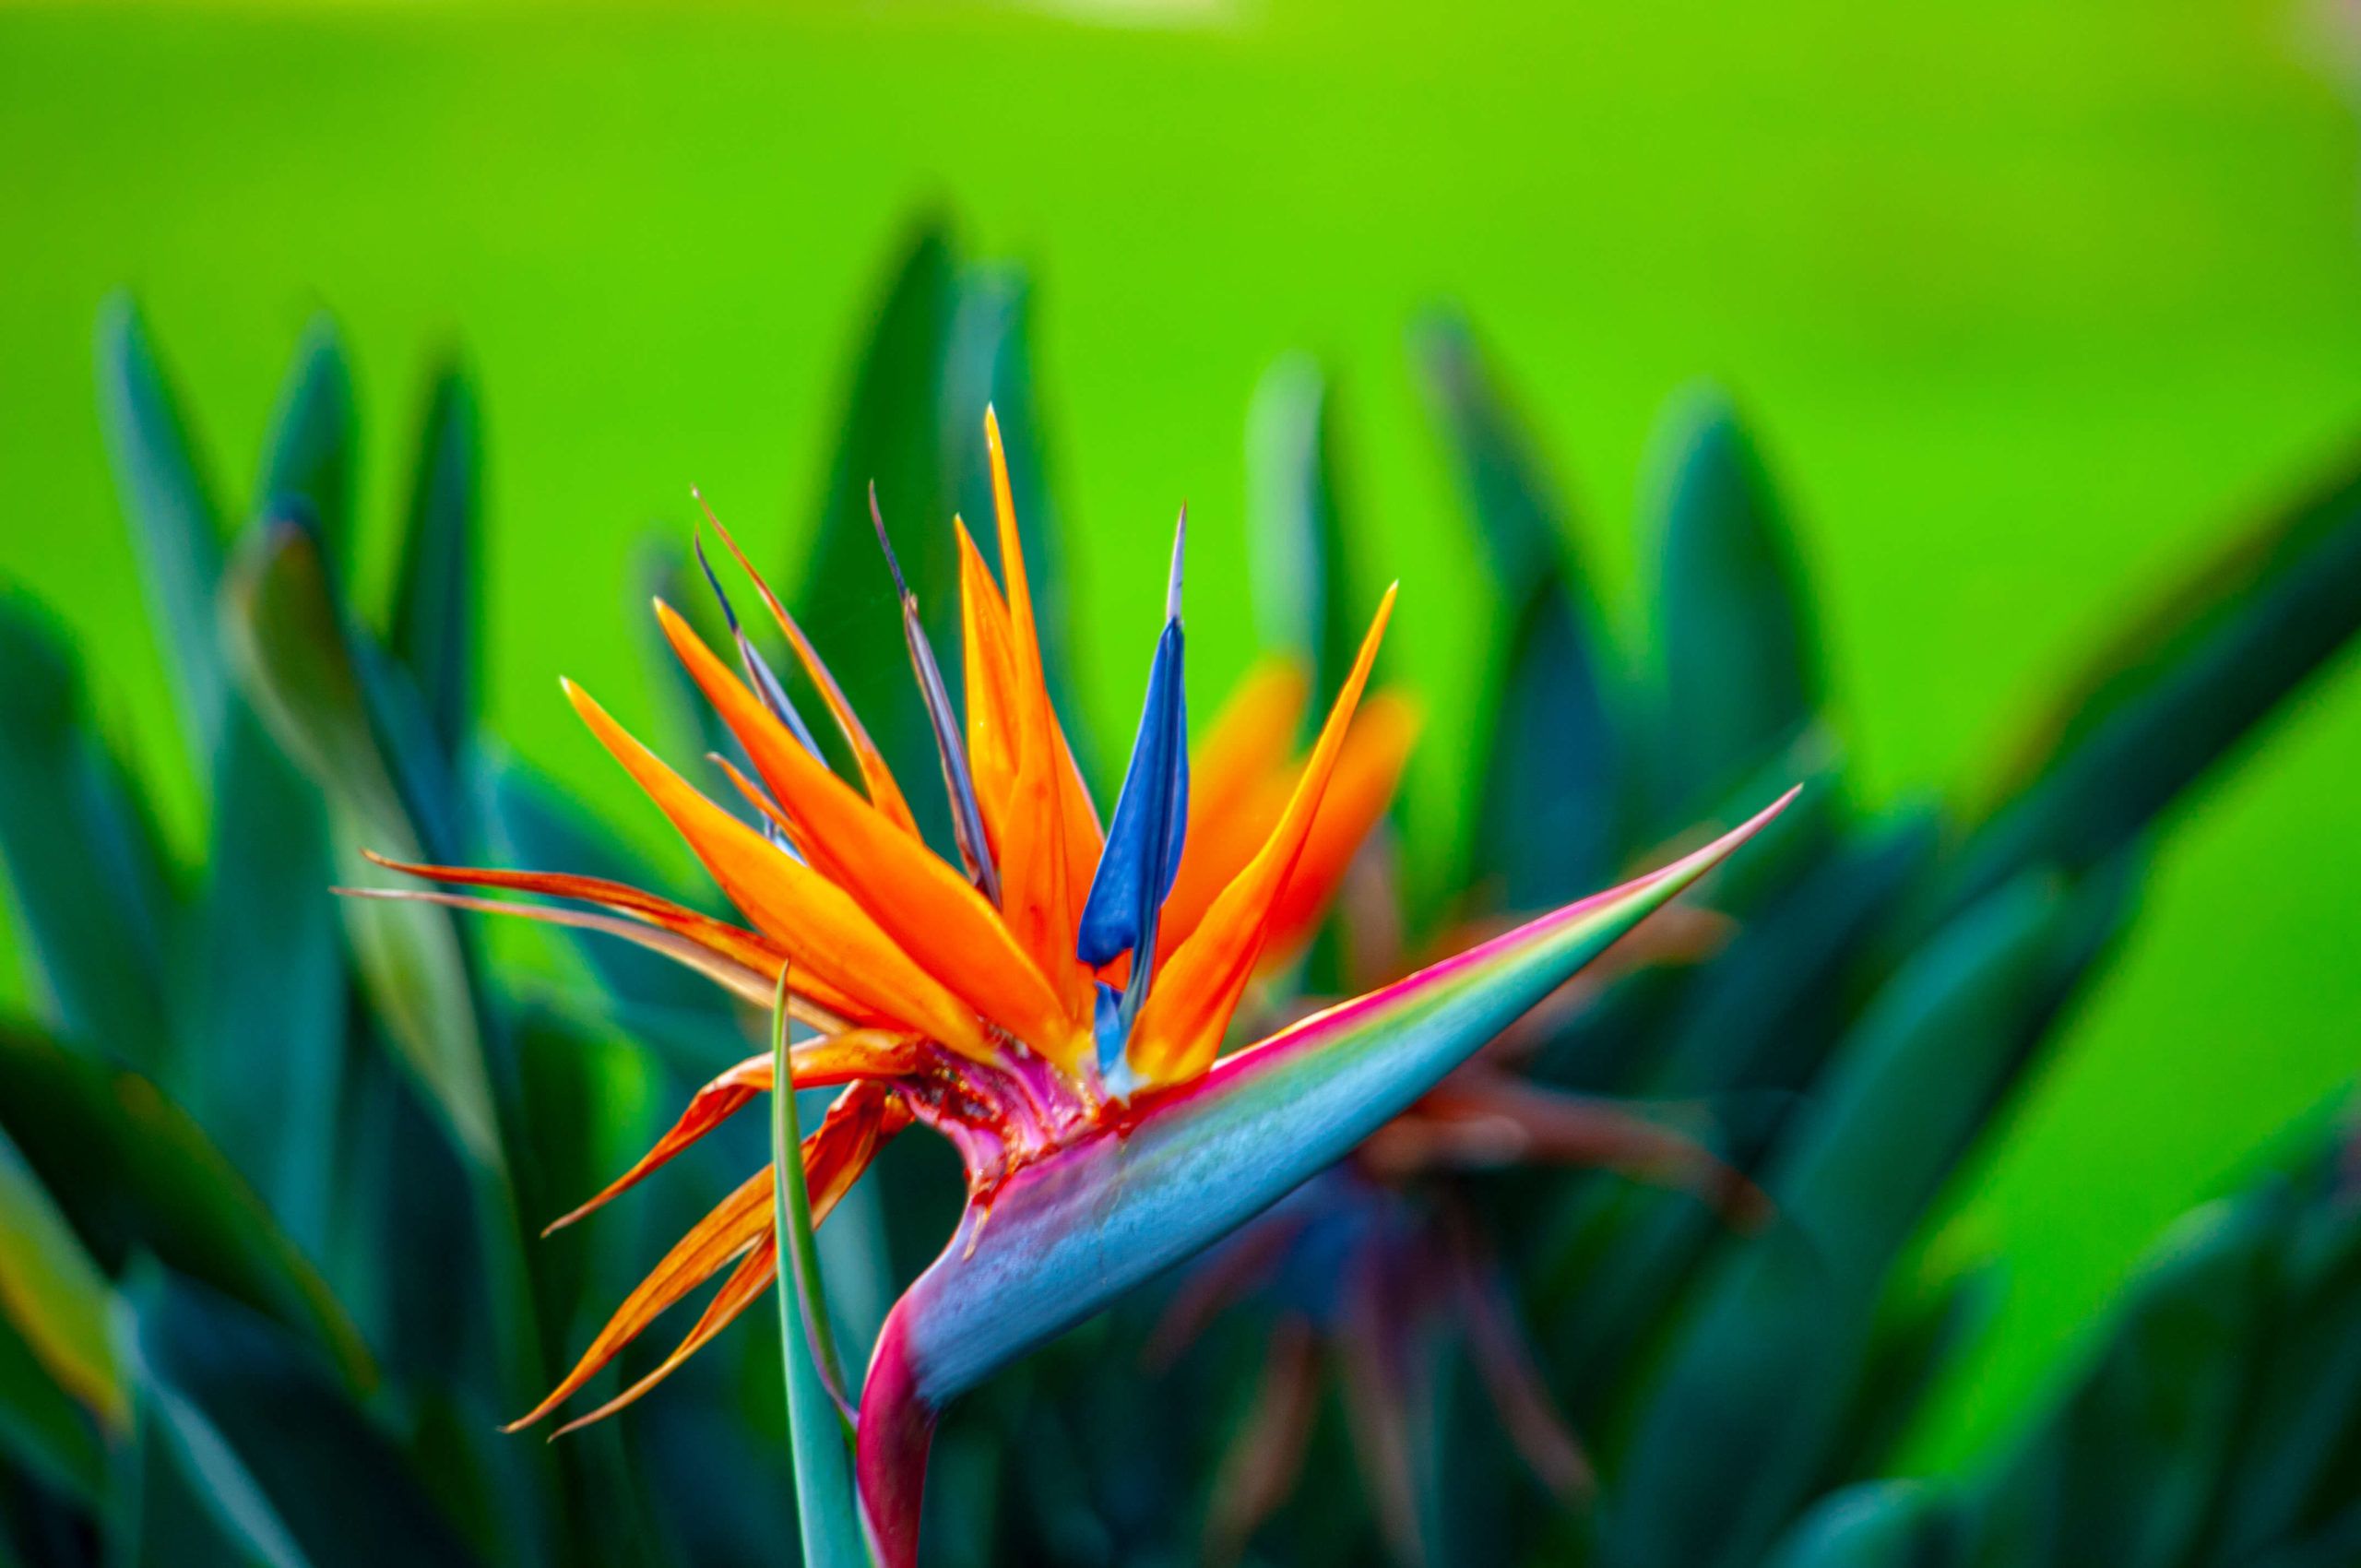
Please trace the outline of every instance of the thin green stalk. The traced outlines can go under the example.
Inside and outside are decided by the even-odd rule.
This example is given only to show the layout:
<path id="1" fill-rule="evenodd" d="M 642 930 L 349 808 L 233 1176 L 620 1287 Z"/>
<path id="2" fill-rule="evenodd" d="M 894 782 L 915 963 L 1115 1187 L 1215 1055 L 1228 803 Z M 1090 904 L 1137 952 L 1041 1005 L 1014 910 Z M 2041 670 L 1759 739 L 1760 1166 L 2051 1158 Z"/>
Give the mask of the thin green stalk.
<path id="1" fill-rule="evenodd" d="M 860 1523 L 853 1480 L 850 1425 L 829 1390 L 842 1386 L 818 1262 L 802 1162 L 788 1039 L 787 978 L 783 970 L 774 1008 L 772 1121 L 776 1229 L 780 1256 L 777 1282 L 786 1394 L 803 1561 L 808 1568 L 874 1568 Z"/>

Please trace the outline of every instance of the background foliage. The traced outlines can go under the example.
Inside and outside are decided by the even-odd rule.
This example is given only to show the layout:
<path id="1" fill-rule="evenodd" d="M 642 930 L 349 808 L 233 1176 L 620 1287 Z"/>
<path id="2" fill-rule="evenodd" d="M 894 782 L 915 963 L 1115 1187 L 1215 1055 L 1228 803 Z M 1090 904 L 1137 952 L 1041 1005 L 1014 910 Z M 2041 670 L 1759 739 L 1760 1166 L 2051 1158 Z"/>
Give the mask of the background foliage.
<path id="1" fill-rule="evenodd" d="M 1204 583 L 1235 579 L 1245 552 L 1240 410 L 1276 348 L 1310 342 L 1338 366 L 1354 503 L 1378 540 L 1363 556 L 1432 603 L 1401 624 L 1397 659 L 1430 692 L 1458 690 L 1481 659 L 1478 571 L 1406 366 L 1400 327 L 1438 290 L 1470 302 L 1560 460 L 1600 576 L 1620 588 L 1653 411 L 1691 374 L 1718 372 L 1755 412 L 1823 593 L 1836 700 L 1873 800 L 1959 787 L 2049 673 L 2238 514 L 2310 473 L 2361 409 L 2351 130 L 2322 18 L 2272 6 L 1922 8 L 1870 18 L 1847 6 L 1490 8 L 1442 23 L 1364 7 L 1166 11 L 1144 31 L 983 9 L 576 18 L 520 12 L 0 15 L 0 126 L 15 261 L 0 309 L 8 389 L 0 471 L 16 508 L 0 565 L 63 608 L 101 667 L 100 708 L 146 762 L 178 745 L 92 422 L 89 325 L 108 288 L 139 286 L 200 409 L 209 466 L 243 494 L 283 363 L 316 302 L 334 306 L 356 348 L 365 509 L 353 554 L 371 603 L 394 581 L 391 498 L 409 468 L 420 345 L 461 338 L 499 416 L 488 455 L 491 714 L 524 754 L 609 805 L 621 794 L 551 699 L 553 671 L 621 691 L 641 677 L 620 610 L 629 542 L 695 478 L 777 559 L 796 559 L 821 507 L 848 342 L 915 198 L 949 197 L 981 251 L 1037 261 L 1045 398 L 1060 436 L 1049 485 L 1073 525 L 1080 696 L 1104 733 L 1122 733 L 1171 501 L 1193 501 Z M 2361 719 L 2348 683 L 2325 685 L 2265 763 L 2213 794 L 2166 851 L 2134 944 L 1987 1170 L 1952 1244 L 2012 1259 L 1997 1348 L 1929 1455 L 1975 1447 L 2159 1228 L 2348 1075 L 2361 995 L 2340 944 L 2356 912 L 2350 772 Z M 1440 703 L 1412 803 L 1413 841 L 1432 886 L 1462 821 L 1454 770 L 1476 716 Z M 1199 599 L 1191 624 L 1200 679 L 1217 688 L 1248 657 L 1249 616 Z M 194 785 L 164 793 L 165 835 L 184 865 L 202 855 Z M 846 585 L 821 629 L 883 621 L 883 584 Z"/>

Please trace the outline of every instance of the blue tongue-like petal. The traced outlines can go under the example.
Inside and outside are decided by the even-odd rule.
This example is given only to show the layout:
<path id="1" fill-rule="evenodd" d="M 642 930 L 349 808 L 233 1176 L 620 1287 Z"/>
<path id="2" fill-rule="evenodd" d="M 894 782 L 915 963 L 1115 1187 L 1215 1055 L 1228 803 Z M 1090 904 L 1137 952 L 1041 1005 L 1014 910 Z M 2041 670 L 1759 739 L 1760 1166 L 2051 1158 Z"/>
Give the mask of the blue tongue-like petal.
<path id="1" fill-rule="evenodd" d="M 1132 976 L 1123 996 L 1121 1028 L 1100 1031 L 1102 1066 L 1121 1052 L 1121 1036 L 1147 987 L 1161 907 L 1172 885 L 1181 858 L 1187 814 L 1188 769 L 1182 633 L 1180 607 L 1186 510 L 1176 529 L 1166 624 L 1156 647 L 1140 725 L 1098 866 L 1079 922 L 1075 950 L 1082 962 L 1100 968 L 1127 951 L 1134 955 Z"/>

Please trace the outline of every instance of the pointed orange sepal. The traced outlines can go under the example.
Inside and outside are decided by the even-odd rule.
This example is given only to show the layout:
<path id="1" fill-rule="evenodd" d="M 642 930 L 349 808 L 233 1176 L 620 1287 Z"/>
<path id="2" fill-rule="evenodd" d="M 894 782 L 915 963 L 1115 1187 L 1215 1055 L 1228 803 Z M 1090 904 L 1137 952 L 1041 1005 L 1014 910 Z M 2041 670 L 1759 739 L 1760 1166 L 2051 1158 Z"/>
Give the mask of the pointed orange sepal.
<path id="1" fill-rule="evenodd" d="M 1388 588 L 1281 818 L 1260 851 L 1214 902 L 1193 933 L 1180 945 L 1158 975 L 1136 1020 L 1128 1059 L 1137 1078 L 1151 1086 L 1193 1078 L 1210 1065 L 1262 953 L 1274 909 L 1294 872 L 1335 768 L 1392 610 L 1396 589 Z"/>
<path id="2" fill-rule="evenodd" d="M 1294 772 L 1296 738 L 1309 697 L 1310 676 L 1300 662 L 1272 659 L 1250 671 L 1221 707 L 1192 757 L 1190 810 L 1181 866 L 1163 909 L 1159 954 L 1167 957 L 1195 928 L 1211 904 L 1252 859 L 1283 812 Z"/>
<path id="3" fill-rule="evenodd" d="M 991 842 L 998 846 L 1014 781 L 1014 657 L 1009 612 L 995 580 L 963 523 L 955 520 L 961 562 L 963 655 L 966 676 L 967 729 L 971 767 Z M 1076 919 L 1103 849 L 1103 827 L 1061 724 L 1057 739 L 1064 763 L 1062 794 L 1062 819 Z M 990 760 L 979 760 L 979 748 Z"/>
<path id="4" fill-rule="evenodd" d="M 647 1178 L 773 1087 L 773 1058 L 765 1051 L 737 1064 L 699 1088 L 681 1116 L 647 1154 L 595 1196 L 545 1227 L 544 1236 L 579 1221 Z M 852 1030 L 796 1045 L 792 1051 L 792 1072 L 798 1089 L 830 1087 L 858 1080 L 886 1080 L 916 1072 L 920 1060 L 917 1040 L 911 1036 L 878 1030 Z"/>
<path id="5" fill-rule="evenodd" d="M 973 1011 L 905 953 L 844 890 L 789 856 L 694 790 L 627 732 L 579 688 L 565 683 L 566 695 L 593 732 L 671 821 L 726 893 L 757 927 L 781 944 L 796 968 L 859 1003 L 862 1016 L 899 1025 L 968 1055 L 988 1059 L 991 1051 Z"/>
<path id="6" fill-rule="evenodd" d="M 658 1315 L 756 1242 L 772 1226 L 771 1178 L 768 1166 L 737 1188 L 683 1237 L 613 1314 L 570 1372 L 539 1406 L 506 1428 L 510 1432 L 536 1424 L 587 1384 Z"/>
<path id="7" fill-rule="evenodd" d="M 599 905 L 681 936 L 713 955 L 757 973 L 774 985 L 786 956 L 783 946 L 758 932 L 749 932 L 625 884 L 583 875 L 408 863 L 364 849 L 361 852 L 372 862 L 408 874 L 457 885 L 531 893 Z M 838 1020 L 872 1012 L 834 988 L 800 972 L 793 979 L 797 992 Z M 531 919 L 537 912 L 532 905 L 503 907 Z M 829 1028 L 833 1019 L 812 1020 Z"/>
<path id="8" fill-rule="evenodd" d="M 960 872 L 897 826 L 810 755 L 670 607 L 658 603 L 659 619 L 683 665 L 732 731 L 794 826 L 815 872 L 855 901 L 912 961 L 971 1008 L 1044 1053 L 1055 1056 L 1074 1032 L 1052 992 L 991 906 Z"/>
<path id="9" fill-rule="evenodd" d="M 1298 861 L 1270 915 L 1264 958 L 1265 966 L 1291 957 L 1317 929 L 1359 848 L 1389 809 L 1424 719 L 1416 702 L 1391 692 L 1377 694 L 1366 703 L 1351 727 Z"/>
<path id="10" fill-rule="evenodd" d="M 1096 868 L 1096 843 L 1088 864 L 1077 865 L 1066 822 L 1079 788 L 1048 692 L 1035 611 L 997 416 L 988 406 L 984 424 L 1008 621 L 1005 712 L 1012 774 L 1001 815 L 1002 841 L 998 848 L 1003 910 L 1012 931 L 1055 990 L 1084 1047 L 1094 1003 L 1090 972 L 1074 956 L 1075 921 Z"/>
<path id="11" fill-rule="evenodd" d="M 768 1164 L 683 1238 L 608 1322 L 574 1370 L 537 1408 L 505 1429 L 512 1431 L 535 1424 L 590 1381 L 659 1315 L 734 1258 L 740 1263 L 682 1345 L 664 1361 L 613 1399 L 558 1430 L 559 1436 L 611 1414 L 640 1398 L 752 1303 L 776 1275 L 775 1195 Z M 861 1083 L 848 1089 L 801 1147 L 815 1227 L 824 1220 L 865 1170 L 881 1146 L 909 1124 L 910 1114 L 898 1096 L 876 1084 Z"/>

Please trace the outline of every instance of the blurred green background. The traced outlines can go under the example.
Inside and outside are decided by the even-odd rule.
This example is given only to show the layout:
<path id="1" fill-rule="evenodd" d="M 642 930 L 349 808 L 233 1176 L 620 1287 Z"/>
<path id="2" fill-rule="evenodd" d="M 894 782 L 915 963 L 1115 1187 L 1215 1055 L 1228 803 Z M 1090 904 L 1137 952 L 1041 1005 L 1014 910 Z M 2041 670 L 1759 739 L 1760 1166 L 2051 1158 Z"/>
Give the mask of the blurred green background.
<path id="1" fill-rule="evenodd" d="M 1037 279 L 1043 408 L 1085 601 L 1076 687 L 1101 733 L 1129 730 L 1174 505 L 1192 504 L 1193 680 L 1215 693 L 1249 660 L 1240 428 L 1254 378 L 1278 351 L 1309 346 L 1337 371 L 1363 556 L 1406 579 L 1394 657 L 1435 709 L 1407 809 L 1430 864 L 1457 834 L 1467 685 L 1484 645 L 1476 569 L 1404 364 L 1402 327 L 1422 303 L 1456 298 L 1486 330 L 1584 517 L 1579 549 L 1614 601 L 1632 589 L 1627 521 L 1664 396 L 1699 373 L 1726 381 L 1766 441 L 1821 588 L 1840 707 L 1873 799 L 1957 784 L 2096 632 L 2251 509 L 2305 479 L 2361 424 L 2361 169 L 2337 15 L 2292 4 L 1554 5 L 1073 0 L 1040 10 L 950 4 L 720 8 L 0 9 L 0 572 L 59 606 L 87 641 L 105 707 L 137 755 L 168 755 L 173 724 L 99 442 L 89 344 L 99 300 L 125 282 L 144 300 L 221 475 L 258 447 L 281 363 L 313 309 L 334 310 L 358 356 L 366 439 L 363 597 L 386 578 L 409 395 L 436 345 L 463 342 L 488 408 L 492 723 L 655 848 L 659 828 L 554 699 L 560 671 L 644 717 L 623 565 L 651 518 L 685 525 L 691 481 L 781 564 L 813 521 L 856 320 L 916 212 L 949 212 L 973 250 L 1026 263 Z M 2272 1133 L 2351 1079 L 2360 1038 L 2361 685 L 2343 668 L 2297 703 L 2264 758 L 2202 793 L 2165 847 L 2134 943 L 1961 1198 L 1946 1245 L 1997 1252 L 2011 1272 L 1992 1341 L 1917 1446 L 1927 1463 L 1984 1449 L 2165 1220 L 2267 1155 Z M 883 580 L 832 586 L 813 620 L 891 613 Z M 194 798 L 168 823 L 193 859 Z"/>

